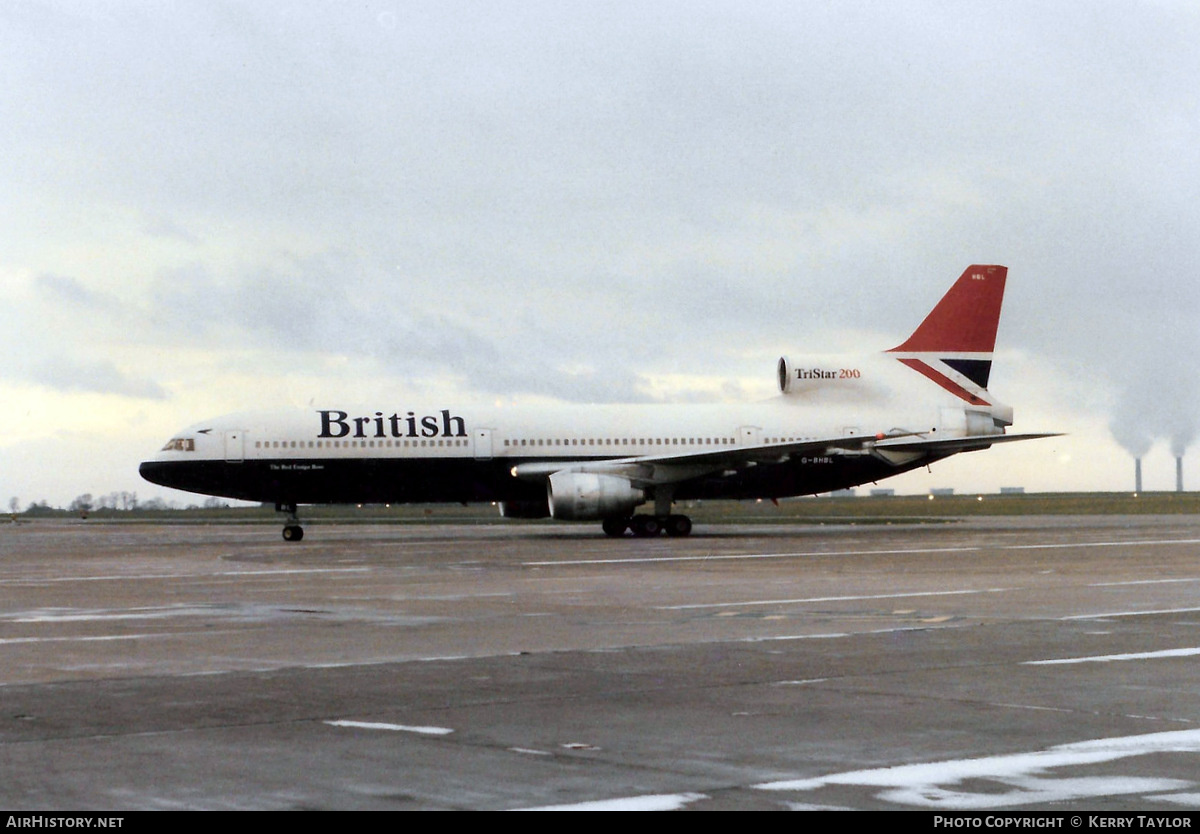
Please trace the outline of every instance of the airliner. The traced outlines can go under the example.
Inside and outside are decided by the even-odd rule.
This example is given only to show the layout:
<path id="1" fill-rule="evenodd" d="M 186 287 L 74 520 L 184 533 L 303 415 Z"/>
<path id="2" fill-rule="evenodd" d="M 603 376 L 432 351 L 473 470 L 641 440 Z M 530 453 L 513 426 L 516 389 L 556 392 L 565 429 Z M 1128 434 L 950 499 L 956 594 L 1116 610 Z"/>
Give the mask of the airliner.
<path id="1" fill-rule="evenodd" d="M 494 502 L 504 518 L 598 521 L 608 536 L 687 536 L 693 528 L 688 516 L 672 512 L 673 503 L 701 499 L 773 499 L 822 493 L 880 480 L 965 452 L 985 449 L 999 443 L 1053 436 L 1049 434 L 1006 434 L 1014 413 L 987 390 L 1007 271 L 1003 265 L 969 266 L 906 341 L 888 351 L 860 356 L 781 357 L 777 362 L 778 396 L 751 404 L 663 404 L 460 407 L 383 399 L 362 408 L 340 403 L 289 412 L 243 412 L 200 422 L 174 435 L 154 458 L 140 464 L 140 476 L 155 484 L 197 493 L 272 504 L 287 516 L 282 538 L 297 542 L 304 536 L 296 508 L 304 504 Z"/>

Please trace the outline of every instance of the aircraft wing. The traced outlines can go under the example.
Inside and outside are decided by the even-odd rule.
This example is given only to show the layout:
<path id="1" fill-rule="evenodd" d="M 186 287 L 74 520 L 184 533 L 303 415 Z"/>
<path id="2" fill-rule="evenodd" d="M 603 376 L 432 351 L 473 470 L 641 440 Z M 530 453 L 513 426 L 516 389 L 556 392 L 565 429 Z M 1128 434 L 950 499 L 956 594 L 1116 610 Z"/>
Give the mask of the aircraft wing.
<path id="1" fill-rule="evenodd" d="M 760 464 L 780 463 L 797 456 L 817 456 L 840 452 L 858 452 L 881 440 L 875 435 L 846 435 L 802 441 L 730 447 L 708 450 L 591 461 L 542 461 L 519 464 L 512 469 L 515 477 L 526 479 L 544 478 L 559 471 L 568 471 L 615 475 L 629 479 L 636 486 L 676 483 L 724 470 L 735 470 Z M 899 439 L 915 436 L 907 432 L 886 436 Z"/>
<path id="2" fill-rule="evenodd" d="M 561 471 L 583 472 L 619 476 L 640 487 L 676 483 L 726 470 L 738 470 L 761 464 L 776 464 L 798 457 L 875 451 L 924 454 L 953 453 L 987 448 L 996 443 L 1059 436 L 1054 434 L 989 435 L 930 440 L 915 433 L 894 433 L 887 435 L 847 435 L 792 442 L 740 446 L 702 451 L 590 461 L 542 461 L 519 464 L 512 469 L 513 476 L 524 479 L 542 479 Z"/>

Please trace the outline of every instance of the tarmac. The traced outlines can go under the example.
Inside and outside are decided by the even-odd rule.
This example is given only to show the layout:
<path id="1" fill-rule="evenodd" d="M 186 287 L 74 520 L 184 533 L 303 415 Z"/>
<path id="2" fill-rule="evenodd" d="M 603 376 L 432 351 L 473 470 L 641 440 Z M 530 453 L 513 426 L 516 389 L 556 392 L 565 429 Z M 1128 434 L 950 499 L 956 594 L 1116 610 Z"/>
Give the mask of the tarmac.
<path id="1" fill-rule="evenodd" d="M 303 542 L 285 543 L 273 525 L 34 522 L 0 526 L 0 807 L 15 810 L 263 809 L 487 809 L 580 808 L 1188 811 L 1200 804 L 1200 516 L 1054 516 L 885 525 L 699 525 L 688 539 L 607 539 L 595 525 L 307 525 Z"/>

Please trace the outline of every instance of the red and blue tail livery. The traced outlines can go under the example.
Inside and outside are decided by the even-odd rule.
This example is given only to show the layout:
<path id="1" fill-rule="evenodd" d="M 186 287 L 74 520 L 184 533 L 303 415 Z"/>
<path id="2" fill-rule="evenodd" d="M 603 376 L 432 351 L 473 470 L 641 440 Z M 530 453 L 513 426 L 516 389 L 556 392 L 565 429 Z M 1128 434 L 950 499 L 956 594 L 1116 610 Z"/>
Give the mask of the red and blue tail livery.
<path id="1" fill-rule="evenodd" d="M 989 405 L 984 393 L 988 384 L 1007 271 L 1007 267 L 973 265 L 967 269 L 921 324 L 905 342 L 890 351 L 899 361 L 968 403 L 975 405 Z"/>

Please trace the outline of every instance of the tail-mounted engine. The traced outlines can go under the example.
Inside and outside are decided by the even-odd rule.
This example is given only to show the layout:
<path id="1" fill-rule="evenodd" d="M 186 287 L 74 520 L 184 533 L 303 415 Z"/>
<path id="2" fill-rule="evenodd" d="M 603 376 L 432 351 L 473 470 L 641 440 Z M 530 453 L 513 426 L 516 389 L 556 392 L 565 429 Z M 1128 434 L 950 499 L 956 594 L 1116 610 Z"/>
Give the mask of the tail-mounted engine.
<path id="1" fill-rule="evenodd" d="M 867 357 L 848 357 L 831 356 L 807 358 L 794 362 L 786 356 L 781 356 L 777 365 L 778 385 L 782 394 L 800 394 L 820 390 L 837 390 L 862 389 L 875 370 Z"/>
<path id="2" fill-rule="evenodd" d="M 944 407 L 939 409 L 941 430 L 939 434 L 951 436 L 968 437 L 990 436 L 1004 434 L 1004 428 L 1012 423 L 1012 407 L 998 405 L 987 409 Z"/>

